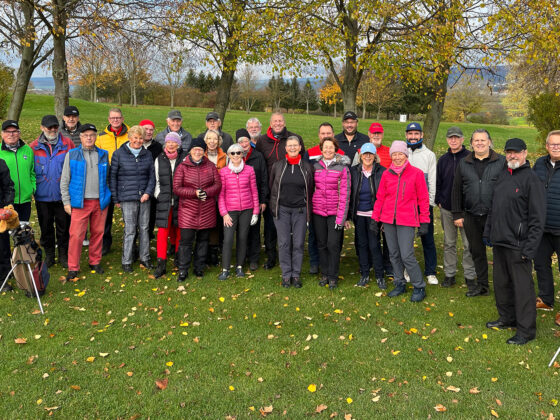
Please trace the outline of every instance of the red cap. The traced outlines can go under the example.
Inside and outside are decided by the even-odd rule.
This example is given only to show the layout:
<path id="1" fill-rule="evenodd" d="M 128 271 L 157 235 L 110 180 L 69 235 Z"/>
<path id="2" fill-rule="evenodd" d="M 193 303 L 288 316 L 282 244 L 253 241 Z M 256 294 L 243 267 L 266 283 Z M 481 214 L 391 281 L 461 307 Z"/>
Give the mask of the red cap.
<path id="1" fill-rule="evenodd" d="M 155 125 L 151 120 L 146 119 L 142 120 L 139 124 L 140 126 L 151 125 L 154 129 L 155 127 Z"/>
<path id="2" fill-rule="evenodd" d="M 369 132 L 373 134 L 374 133 L 384 133 L 384 131 L 383 126 L 379 123 L 372 123 L 369 128 Z"/>

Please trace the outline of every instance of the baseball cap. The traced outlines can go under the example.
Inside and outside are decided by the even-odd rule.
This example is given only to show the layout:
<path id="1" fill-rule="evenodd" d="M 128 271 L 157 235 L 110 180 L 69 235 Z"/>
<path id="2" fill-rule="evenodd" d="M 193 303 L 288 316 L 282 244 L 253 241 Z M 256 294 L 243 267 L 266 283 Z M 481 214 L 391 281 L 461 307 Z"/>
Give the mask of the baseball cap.
<path id="1" fill-rule="evenodd" d="M 369 132 L 373 134 L 374 133 L 384 133 L 384 130 L 382 124 L 373 122 L 375 123 L 372 123 L 369 128 Z"/>
<path id="2" fill-rule="evenodd" d="M 44 127 L 48 128 L 56 126 L 58 127 L 60 125 L 58 120 L 56 116 L 54 115 L 46 115 L 42 118 L 41 125 Z"/>
<path id="3" fill-rule="evenodd" d="M 405 131 L 407 132 L 410 131 L 422 131 L 422 128 L 420 124 L 416 122 L 412 122 L 408 124 Z"/>
<path id="4" fill-rule="evenodd" d="M 346 121 L 344 120 L 349 119 L 357 120 L 358 118 L 355 112 L 351 111 L 346 111 L 348 112 L 345 112 L 342 118 L 342 121 Z"/>
<path id="5" fill-rule="evenodd" d="M 522 139 L 518 138 L 512 138 L 507 140 L 504 148 L 504 152 L 510 150 L 520 152 L 518 151 L 526 150 L 527 148 L 526 144 Z"/>
<path id="6" fill-rule="evenodd" d="M 85 123 L 87 124 L 82 124 L 80 127 L 80 133 L 83 133 L 87 131 L 92 131 L 97 132 L 96 126 L 90 123 Z"/>
<path id="7" fill-rule="evenodd" d="M 206 121 L 208 121 L 212 119 L 217 120 L 221 119 L 220 118 L 218 113 L 213 111 L 211 112 L 209 112 L 206 116 Z"/>
<path id="8" fill-rule="evenodd" d="M 2 131 L 3 131 L 10 127 L 15 128 L 19 130 L 19 126 L 17 121 L 13 120 L 7 120 L 3 122 L 2 127 Z"/>
<path id="9" fill-rule="evenodd" d="M 462 131 L 459 127 L 453 126 L 448 129 L 446 135 L 447 138 L 455 136 L 458 137 L 464 137 L 464 135 Z"/>
<path id="10" fill-rule="evenodd" d="M 371 143 L 365 143 L 360 149 L 360 155 L 362 155 L 366 153 L 369 153 L 376 154 L 376 146 Z"/>
<path id="11" fill-rule="evenodd" d="M 178 110 L 172 110 L 168 112 L 168 114 L 167 118 L 172 119 L 181 119 L 182 121 L 182 115 L 180 111 Z"/>
<path id="12" fill-rule="evenodd" d="M 79 111 L 77 107 L 75 106 L 67 106 L 64 111 L 64 116 L 79 116 Z"/>

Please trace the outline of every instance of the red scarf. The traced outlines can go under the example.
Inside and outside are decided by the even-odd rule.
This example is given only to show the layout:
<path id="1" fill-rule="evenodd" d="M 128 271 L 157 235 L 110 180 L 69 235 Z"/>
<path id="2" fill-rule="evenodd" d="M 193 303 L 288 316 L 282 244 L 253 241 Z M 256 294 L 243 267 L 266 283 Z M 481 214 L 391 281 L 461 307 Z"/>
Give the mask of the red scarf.
<path id="1" fill-rule="evenodd" d="M 274 137 L 271 127 L 269 127 L 267 131 L 267 137 L 274 141 L 274 145 L 270 153 L 267 158 L 272 156 L 275 151 L 277 160 L 279 160 L 278 152 L 279 142 L 280 140 Z"/>
<path id="2" fill-rule="evenodd" d="M 110 124 L 109 129 L 109 130 L 115 134 L 118 137 L 121 133 L 123 131 L 124 125 L 120 125 L 122 126 L 117 130 L 115 130 Z"/>
<path id="3" fill-rule="evenodd" d="M 246 162 L 249 158 L 251 156 L 252 150 L 254 148 L 250 147 L 249 150 L 246 155 L 243 159 L 244 162 Z"/>
<path id="4" fill-rule="evenodd" d="M 299 154 L 294 158 L 289 157 L 288 153 L 287 155 L 286 153 L 286 159 L 289 164 L 293 165 L 297 165 L 300 163 L 301 159 L 301 155 Z"/>

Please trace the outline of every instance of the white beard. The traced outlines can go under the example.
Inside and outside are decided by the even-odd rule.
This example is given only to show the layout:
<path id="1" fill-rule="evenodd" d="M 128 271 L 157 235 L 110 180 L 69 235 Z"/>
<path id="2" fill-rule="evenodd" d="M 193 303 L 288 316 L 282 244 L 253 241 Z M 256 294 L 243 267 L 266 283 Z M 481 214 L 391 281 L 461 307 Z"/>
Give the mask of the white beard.
<path id="1" fill-rule="evenodd" d="M 517 161 L 508 161 L 507 164 L 508 168 L 514 170 L 519 168 L 520 167 L 520 163 Z"/>

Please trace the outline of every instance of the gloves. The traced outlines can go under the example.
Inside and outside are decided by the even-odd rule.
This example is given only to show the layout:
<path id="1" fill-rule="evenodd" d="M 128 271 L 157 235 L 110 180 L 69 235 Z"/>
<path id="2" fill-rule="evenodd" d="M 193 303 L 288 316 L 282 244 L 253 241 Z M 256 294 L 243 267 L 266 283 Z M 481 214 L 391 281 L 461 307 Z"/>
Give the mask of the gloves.
<path id="1" fill-rule="evenodd" d="M 207 196 L 207 194 L 204 190 L 200 190 L 200 192 L 198 198 L 203 201 L 206 200 Z"/>
<path id="2" fill-rule="evenodd" d="M 373 220 L 370 223 L 369 228 L 370 232 L 374 235 L 378 235 L 379 233 L 379 226 L 377 221 Z"/>
<path id="3" fill-rule="evenodd" d="M 418 229 L 418 236 L 423 236 L 427 234 L 429 229 L 429 224 L 427 223 L 420 223 L 420 227 Z"/>
<path id="4" fill-rule="evenodd" d="M 344 226 L 340 224 L 336 224 L 335 222 L 335 230 L 338 231 L 343 230 L 344 228 Z"/>
<path id="5" fill-rule="evenodd" d="M 256 224 L 258 221 L 258 215 L 253 214 L 251 219 L 250 224 L 252 226 L 256 225 Z"/>
<path id="6" fill-rule="evenodd" d="M 493 247 L 493 245 L 491 241 L 487 238 L 483 237 L 483 239 L 482 239 L 485 246 L 489 247 Z"/>

